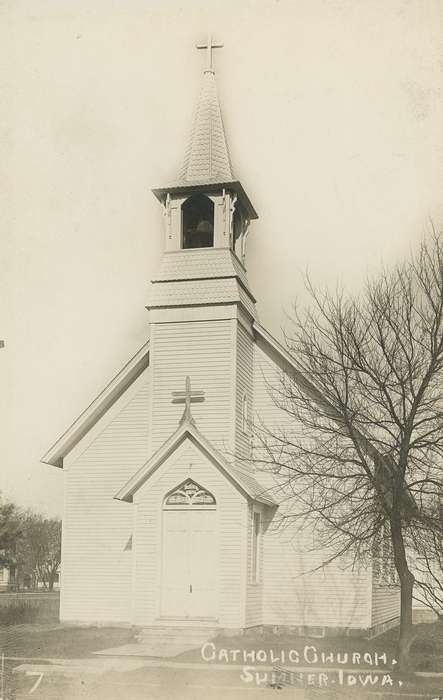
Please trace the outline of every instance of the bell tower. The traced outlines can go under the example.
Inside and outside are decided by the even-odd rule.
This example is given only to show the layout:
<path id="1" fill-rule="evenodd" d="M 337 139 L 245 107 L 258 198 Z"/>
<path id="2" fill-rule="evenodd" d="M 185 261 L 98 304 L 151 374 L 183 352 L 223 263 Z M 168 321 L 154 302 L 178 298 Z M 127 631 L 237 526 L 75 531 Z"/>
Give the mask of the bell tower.
<path id="1" fill-rule="evenodd" d="M 247 233 L 251 219 L 258 217 L 240 182 L 234 177 L 224 130 L 212 62 L 212 50 L 224 46 L 213 42 L 210 35 L 206 44 L 198 44 L 197 48 L 207 50 L 207 63 L 204 71 L 200 95 L 195 113 L 193 127 L 189 144 L 177 181 L 170 186 L 154 189 L 154 193 L 164 207 L 165 219 L 165 252 L 198 248 L 230 248 L 244 265 Z"/>
<path id="2" fill-rule="evenodd" d="M 206 43 L 197 45 L 197 49 L 205 49 L 207 56 L 206 66 L 204 70 L 200 94 L 195 112 L 191 137 L 177 181 L 168 186 L 154 189 L 153 193 L 162 204 L 164 213 L 164 257 L 161 270 L 153 281 L 153 298 L 148 308 L 155 308 L 159 288 L 155 288 L 156 284 L 171 282 L 171 278 L 165 279 L 163 269 L 171 267 L 167 262 L 170 253 L 180 253 L 181 266 L 182 271 L 174 281 L 189 277 L 197 258 L 206 270 L 204 277 L 223 260 L 221 277 L 226 278 L 226 265 L 232 265 L 239 271 L 244 282 L 246 243 L 251 220 L 257 218 L 257 214 L 241 183 L 234 176 L 228 149 L 217 92 L 213 62 L 213 50 L 223 47 L 209 36 Z M 201 268 L 199 274 L 204 274 Z"/>
<path id="3" fill-rule="evenodd" d="M 213 63 L 213 50 L 222 47 L 209 36 L 207 42 L 196 46 L 206 52 L 206 61 L 191 133 L 183 164 L 176 181 L 167 186 L 154 189 L 153 193 L 162 205 L 164 216 L 164 251 L 157 275 L 152 279 L 149 300 L 151 348 L 150 359 L 153 380 L 151 429 L 152 449 L 158 448 L 176 426 L 180 417 L 175 406 L 166 405 L 166 397 L 189 376 L 197 390 L 206 391 L 205 403 L 195 405 L 194 415 L 198 428 L 220 448 L 227 447 L 231 452 L 241 445 L 243 453 L 247 449 L 249 437 L 242 428 L 241 415 L 252 408 L 252 352 L 253 322 L 257 318 L 254 298 L 247 279 L 245 266 L 246 244 L 251 219 L 257 219 L 257 214 L 241 183 L 234 175 L 229 153 L 217 91 Z M 240 386 L 237 376 L 242 376 L 245 386 Z"/>

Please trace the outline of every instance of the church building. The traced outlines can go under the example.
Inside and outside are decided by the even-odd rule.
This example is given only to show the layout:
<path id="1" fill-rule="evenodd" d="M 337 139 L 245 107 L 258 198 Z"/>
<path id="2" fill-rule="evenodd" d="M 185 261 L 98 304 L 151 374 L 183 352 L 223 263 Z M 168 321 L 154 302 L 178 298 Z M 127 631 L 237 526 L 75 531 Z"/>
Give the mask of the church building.
<path id="1" fill-rule="evenodd" d="M 333 632 L 375 634 L 398 622 L 399 590 L 370 566 L 360 573 L 335 563 L 317 567 L 322 555 L 312 551 L 312 540 L 275 525 L 287 505 L 275 483 L 275 477 L 256 466 L 251 426 L 258 415 L 269 426 L 289 420 L 274 403 L 268 388 L 282 372 L 295 373 L 294 360 L 258 321 L 255 297 L 248 281 L 246 243 L 258 214 L 243 184 L 234 176 L 218 98 L 211 53 L 216 46 L 210 38 L 205 46 L 207 58 L 192 131 L 183 166 L 175 183 L 152 190 L 164 215 L 163 252 L 148 298 L 149 330 L 147 341 L 42 458 L 43 462 L 64 470 L 64 497 L 60 620 L 64 622 L 118 625 L 129 624 L 142 627 L 206 625 L 212 629 L 237 630 L 261 626 L 286 627 L 321 636 Z"/>

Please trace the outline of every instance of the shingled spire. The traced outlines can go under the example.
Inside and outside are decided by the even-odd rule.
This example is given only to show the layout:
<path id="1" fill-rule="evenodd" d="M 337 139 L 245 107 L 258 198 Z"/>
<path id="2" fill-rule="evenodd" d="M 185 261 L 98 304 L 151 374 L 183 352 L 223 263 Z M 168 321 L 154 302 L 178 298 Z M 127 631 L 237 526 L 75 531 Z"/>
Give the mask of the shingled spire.
<path id="1" fill-rule="evenodd" d="M 240 181 L 233 174 L 218 97 L 212 60 L 213 50 L 222 47 L 209 36 L 206 43 L 197 45 L 197 49 L 205 49 L 207 56 L 206 66 L 203 72 L 201 91 L 194 115 L 193 126 L 183 165 L 176 180 L 168 185 L 152 190 L 164 208 L 165 218 L 165 252 L 198 248 L 221 248 L 230 249 L 244 265 L 245 259 L 245 249 L 250 221 L 258 216 Z"/>
<path id="2" fill-rule="evenodd" d="M 195 113 L 190 142 L 186 154 L 184 163 L 179 176 L 179 181 L 191 183 L 200 182 L 208 183 L 226 182 L 234 180 L 218 97 L 214 71 L 212 67 L 205 70 L 199 99 Z"/>

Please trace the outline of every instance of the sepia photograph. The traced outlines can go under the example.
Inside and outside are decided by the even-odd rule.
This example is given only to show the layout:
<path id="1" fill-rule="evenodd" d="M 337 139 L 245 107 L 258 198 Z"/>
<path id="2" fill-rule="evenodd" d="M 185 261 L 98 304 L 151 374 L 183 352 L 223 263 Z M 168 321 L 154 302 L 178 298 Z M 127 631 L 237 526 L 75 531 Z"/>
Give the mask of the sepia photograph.
<path id="1" fill-rule="evenodd" d="M 0 700 L 333 700 L 443 700 L 443 0 L 0 0 L 0 281 Z"/>

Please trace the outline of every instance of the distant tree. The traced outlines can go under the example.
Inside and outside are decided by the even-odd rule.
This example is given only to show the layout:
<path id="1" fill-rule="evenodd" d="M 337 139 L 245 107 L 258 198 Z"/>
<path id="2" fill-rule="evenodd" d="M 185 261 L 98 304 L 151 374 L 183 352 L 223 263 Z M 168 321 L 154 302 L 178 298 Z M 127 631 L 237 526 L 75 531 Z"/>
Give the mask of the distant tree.
<path id="1" fill-rule="evenodd" d="M 0 566 L 12 567 L 16 562 L 16 556 L 17 544 L 21 536 L 22 530 L 21 514 L 17 506 L 13 503 L 2 500 L 0 495 Z"/>
<path id="2" fill-rule="evenodd" d="M 287 427 L 260 424 L 254 427 L 258 443 L 256 460 L 262 468 L 277 472 L 288 499 L 296 505 L 289 517 L 313 527 L 318 547 L 329 552 L 326 563 L 350 553 L 359 562 L 372 560 L 376 538 L 389 536 L 400 587 L 401 608 L 399 650 L 399 668 L 406 668 L 412 639 L 412 600 L 414 580 L 407 549 L 408 539 L 417 527 L 432 533 L 437 526 L 433 504 L 442 494 L 443 420 L 443 238 L 435 232 L 409 260 L 367 282 L 360 296 L 318 291 L 307 281 L 312 306 L 302 313 L 295 309 L 285 343 L 297 369 L 292 372 L 282 372 L 280 379 L 270 390 L 275 402 L 288 416 Z"/>
<path id="3" fill-rule="evenodd" d="M 45 521 L 45 527 L 47 547 L 47 555 L 41 563 L 39 568 L 41 580 L 48 590 L 52 591 L 57 576 L 61 561 L 61 520 L 53 518 Z"/>
<path id="4" fill-rule="evenodd" d="M 61 559 L 61 522 L 57 519 L 48 519 L 31 511 L 27 511 L 23 517 L 22 536 L 18 544 L 17 557 L 19 563 L 21 578 L 28 577 L 34 589 L 41 582 L 45 588 L 52 591 Z"/>

